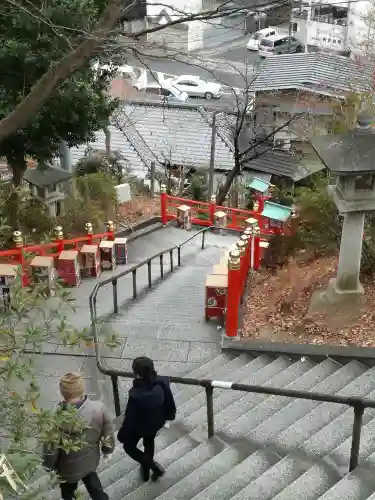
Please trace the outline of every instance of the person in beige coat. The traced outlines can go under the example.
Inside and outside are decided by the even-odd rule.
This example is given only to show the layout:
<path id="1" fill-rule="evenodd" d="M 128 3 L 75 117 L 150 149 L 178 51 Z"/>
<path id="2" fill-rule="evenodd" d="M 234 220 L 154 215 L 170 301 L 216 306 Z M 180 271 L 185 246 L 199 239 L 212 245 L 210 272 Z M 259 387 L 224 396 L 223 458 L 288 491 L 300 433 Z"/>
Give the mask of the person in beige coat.
<path id="1" fill-rule="evenodd" d="M 44 450 L 44 467 L 56 471 L 61 480 L 60 485 L 63 500 L 73 500 L 80 480 L 84 483 L 89 494 L 93 500 L 108 500 L 108 496 L 104 491 L 96 471 L 100 461 L 101 452 L 104 456 L 112 453 L 115 446 L 114 429 L 112 425 L 112 420 L 105 407 L 103 402 L 90 400 L 85 394 L 84 380 L 79 373 L 68 373 L 60 379 L 60 391 L 64 401 L 59 404 L 59 408 L 66 408 L 70 405 L 76 408 L 80 420 L 83 425 L 82 437 L 83 447 L 77 451 L 67 453 L 58 447 Z M 65 434 L 74 434 L 70 428 L 60 429 Z"/>

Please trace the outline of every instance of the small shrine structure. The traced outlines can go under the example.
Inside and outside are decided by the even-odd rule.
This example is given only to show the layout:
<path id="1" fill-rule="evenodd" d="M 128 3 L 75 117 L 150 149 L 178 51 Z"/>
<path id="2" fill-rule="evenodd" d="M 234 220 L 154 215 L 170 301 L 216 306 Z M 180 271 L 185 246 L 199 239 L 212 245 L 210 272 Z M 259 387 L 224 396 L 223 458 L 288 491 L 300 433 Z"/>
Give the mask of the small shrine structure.
<path id="1" fill-rule="evenodd" d="M 36 167 L 28 168 L 24 174 L 24 180 L 29 184 L 32 194 L 39 200 L 47 205 L 51 217 L 57 217 L 63 213 L 65 196 L 63 184 L 72 178 L 72 174 L 64 170 L 56 168 L 44 162 L 39 162 Z"/>
<path id="2" fill-rule="evenodd" d="M 373 126 L 373 117 L 362 111 L 358 117 L 357 129 L 340 134 L 317 137 L 311 141 L 313 147 L 332 175 L 334 181 L 327 187 L 343 220 L 337 276 L 331 280 L 323 297 L 331 303 L 337 303 L 343 301 L 351 302 L 363 295 L 364 291 L 359 279 L 364 231 L 365 215 L 370 212 L 375 212 L 375 138 Z"/>

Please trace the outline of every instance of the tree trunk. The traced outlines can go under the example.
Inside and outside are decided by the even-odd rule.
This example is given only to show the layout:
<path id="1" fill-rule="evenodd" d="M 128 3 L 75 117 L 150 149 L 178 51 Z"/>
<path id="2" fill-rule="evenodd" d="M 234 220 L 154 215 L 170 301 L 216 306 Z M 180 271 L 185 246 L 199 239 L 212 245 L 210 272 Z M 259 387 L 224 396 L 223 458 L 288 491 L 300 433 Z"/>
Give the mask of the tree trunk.
<path id="1" fill-rule="evenodd" d="M 108 127 L 106 127 L 105 129 L 104 127 L 105 141 L 105 147 L 106 155 L 109 157 L 111 154 L 111 133 Z"/>
<path id="2" fill-rule="evenodd" d="M 22 154 L 15 156 L 11 157 L 7 157 L 7 161 L 12 171 L 12 191 L 9 200 L 9 222 L 14 230 L 19 230 L 19 222 L 20 200 L 20 191 L 22 183 L 23 175 L 26 170 L 27 166 L 24 156 Z"/>
<path id="3" fill-rule="evenodd" d="M 235 180 L 237 176 L 240 172 L 241 170 L 241 166 L 239 162 L 238 158 L 235 158 L 235 165 L 233 169 L 229 172 L 227 177 L 226 180 L 223 185 L 219 190 L 219 192 L 216 200 L 216 204 L 219 205 L 223 205 L 234 180 Z"/>

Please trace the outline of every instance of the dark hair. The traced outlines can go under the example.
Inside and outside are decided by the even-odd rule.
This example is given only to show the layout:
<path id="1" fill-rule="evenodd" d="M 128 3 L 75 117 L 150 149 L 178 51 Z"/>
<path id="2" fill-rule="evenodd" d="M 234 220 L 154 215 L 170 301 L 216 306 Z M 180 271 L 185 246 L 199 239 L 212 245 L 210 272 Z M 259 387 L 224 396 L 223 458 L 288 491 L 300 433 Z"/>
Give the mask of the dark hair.
<path id="1" fill-rule="evenodd" d="M 154 367 L 153 360 L 147 357 L 139 357 L 135 359 L 134 360 L 132 364 L 132 369 L 135 375 L 137 375 L 142 378 L 146 379 L 151 378 L 157 375 L 157 374 Z"/>

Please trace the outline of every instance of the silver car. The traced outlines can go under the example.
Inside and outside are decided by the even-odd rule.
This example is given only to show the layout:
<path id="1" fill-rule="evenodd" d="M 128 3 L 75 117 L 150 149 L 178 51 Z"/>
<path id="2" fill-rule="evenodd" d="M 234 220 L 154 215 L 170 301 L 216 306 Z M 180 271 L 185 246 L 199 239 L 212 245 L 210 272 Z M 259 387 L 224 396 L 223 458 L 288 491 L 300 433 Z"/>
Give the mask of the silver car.
<path id="1" fill-rule="evenodd" d="M 303 52 L 304 49 L 302 43 L 294 37 L 290 37 L 290 38 L 286 35 L 277 35 L 261 39 L 259 46 L 259 56 L 264 58 L 273 55 Z"/>

